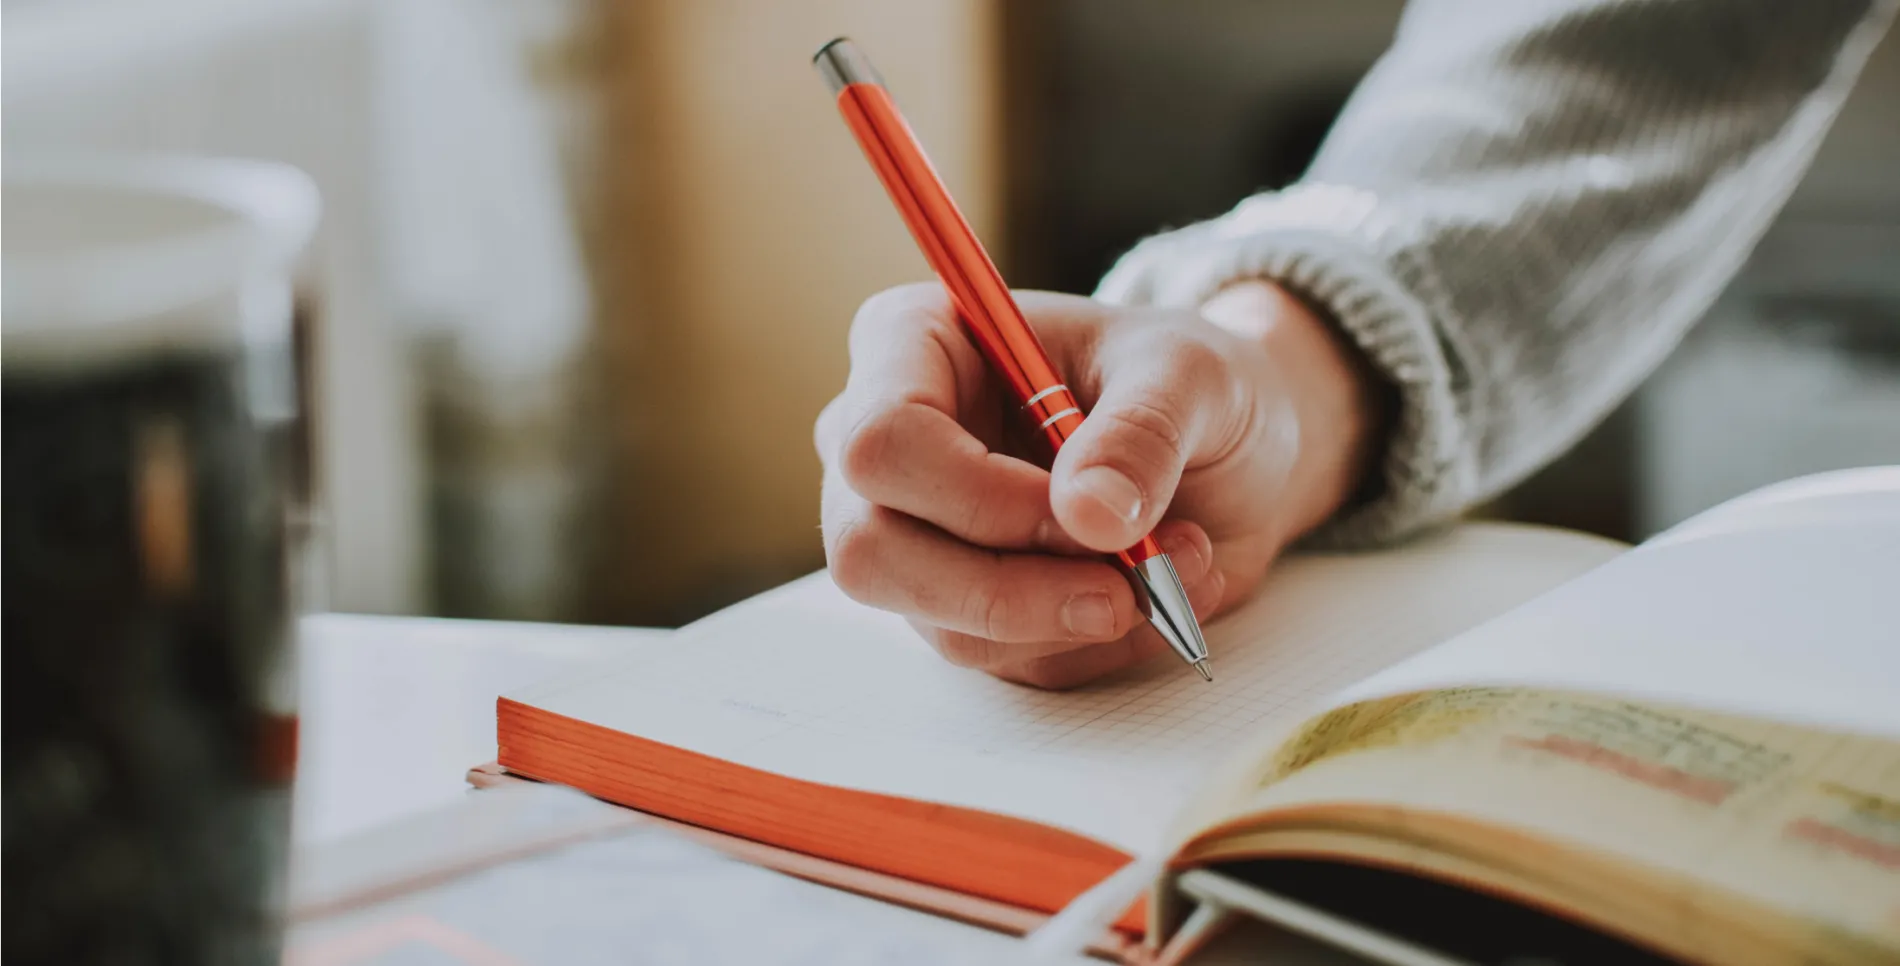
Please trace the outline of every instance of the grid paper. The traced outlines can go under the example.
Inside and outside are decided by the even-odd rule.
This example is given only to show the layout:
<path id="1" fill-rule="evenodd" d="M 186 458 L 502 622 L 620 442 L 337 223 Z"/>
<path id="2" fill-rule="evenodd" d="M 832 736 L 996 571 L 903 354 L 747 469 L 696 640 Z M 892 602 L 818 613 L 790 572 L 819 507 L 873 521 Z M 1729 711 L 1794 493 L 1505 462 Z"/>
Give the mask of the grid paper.
<path id="1" fill-rule="evenodd" d="M 753 740 L 784 740 L 788 731 L 823 738 L 871 734 L 928 749 L 948 747 L 981 755 L 1194 759 L 1217 756 L 1255 733 L 1295 725 L 1337 690 L 1546 589 L 1604 556 L 1551 553 L 1553 539 L 1567 548 L 1574 538 L 1500 528 L 1473 528 L 1410 549 L 1374 555 L 1313 557 L 1283 564 L 1261 593 L 1209 629 L 1215 682 L 1205 683 L 1170 655 L 1082 689 L 1044 692 L 943 664 L 900 620 L 851 604 L 821 577 L 747 604 L 696 630 L 671 658 L 634 664 L 605 679 L 597 676 L 573 687 L 615 691 L 624 703 L 638 703 L 642 695 L 773 717 L 779 723 Z"/>
<path id="2" fill-rule="evenodd" d="M 1278 730 L 1295 726 L 1343 686 L 1458 633 L 1601 562 L 1617 551 L 1602 541 L 1528 528 L 1472 526 L 1380 554 L 1310 557 L 1282 562 L 1256 596 L 1208 628 L 1215 682 L 1209 685 L 1169 656 L 1088 687 L 1061 693 L 1039 691 L 945 664 L 900 618 L 851 603 L 821 573 L 747 602 L 680 632 L 670 653 L 588 672 L 511 695 L 545 710 L 741 765 L 805 781 L 1011 815 L 1077 832 L 1134 853 L 1160 845 L 1173 818 L 1213 762 Z"/>

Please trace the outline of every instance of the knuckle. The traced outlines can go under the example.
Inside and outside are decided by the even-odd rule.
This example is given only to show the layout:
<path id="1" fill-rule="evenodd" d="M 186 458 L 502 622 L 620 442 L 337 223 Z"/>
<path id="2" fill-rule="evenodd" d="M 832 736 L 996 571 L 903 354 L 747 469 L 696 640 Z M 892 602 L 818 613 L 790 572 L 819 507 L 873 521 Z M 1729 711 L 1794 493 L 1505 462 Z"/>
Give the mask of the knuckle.
<path id="1" fill-rule="evenodd" d="M 902 301 L 899 288 L 881 290 L 865 299 L 860 305 L 853 318 L 853 328 L 861 328 L 875 324 L 880 320 L 901 310 Z"/>
<path id="2" fill-rule="evenodd" d="M 1010 670 L 1009 678 L 1024 684 L 1044 690 L 1068 690 L 1083 682 L 1070 667 L 1068 662 L 1059 655 L 1032 659 Z"/>
<path id="3" fill-rule="evenodd" d="M 1174 344 L 1168 354 L 1168 368 L 1172 384 L 1186 386 L 1203 385 L 1221 378 L 1228 366 L 1228 359 L 1219 349 L 1200 339 L 1184 338 Z"/>
<path id="4" fill-rule="evenodd" d="M 874 525 L 861 519 L 851 519 L 840 525 L 832 535 L 827 553 L 827 562 L 834 582 L 849 597 L 861 603 L 872 603 L 871 594 L 882 569 L 879 536 Z"/>
<path id="5" fill-rule="evenodd" d="M 878 325 L 894 318 L 925 309 L 943 300 L 943 290 L 939 283 L 913 282 L 884 289 L 867 298 L 860 306 L 853 320 L 854 327 L 866 327 Z"/>
<path id="6" fill-rule="evenodd" d="M 1152 469 L 1174 463 L 1179 457 L 1184 436 L 1179 420 L 1172 412 L 1152 402 L 1136 400 L 1112 408 L 1103 413 L 1109 423 L 1104 437 L 1109 443 L 1113 455 L 1138 460 Z"/>
<path id="7" fill-rule="evenodd" d="M 992 642 L 971 635 L 944 630 L 931 635 L 931 642 L 940 655 L 949 663 L 959 667 L 986 668 L 991 664 L 994 656 Z"/>
<path id="8" fill-rule="evenodd" d="M 967 539 L 983 544 L 1000 542 L 1006 536 L 1002 523 L 1009 513 L 1003 494 L 994 488 L 983 488 L 958 501 L 957 516 L 955 532 L 964 535 Z"/>
<path id="9" fill-rule="evenodd" d="M 821 463 L 829 464 L 832 460 L 838 430 L 837 425 L 844 396 L 841 394 L 832 398 L 820 412 L 813 425 L 813 442 Z"/>
<path id="10" fill-rule="evenodd" d="M 841 445 L 839 467 L 846 481 L 857 489 L 875 480 L 888 468 L 901 439 L 902 407 L 884 409 L 868 413 L 848 431 Z"/>
<path id="11" fill-rule="evenodd" d="M 1009 593 L 979 592 L 976 607 L 980 615 L 980 625 L 983 629 L 983 636 L 991 641 L 1001 642 L 1012 638 L 1012 623 L 1018 610 Z"/>

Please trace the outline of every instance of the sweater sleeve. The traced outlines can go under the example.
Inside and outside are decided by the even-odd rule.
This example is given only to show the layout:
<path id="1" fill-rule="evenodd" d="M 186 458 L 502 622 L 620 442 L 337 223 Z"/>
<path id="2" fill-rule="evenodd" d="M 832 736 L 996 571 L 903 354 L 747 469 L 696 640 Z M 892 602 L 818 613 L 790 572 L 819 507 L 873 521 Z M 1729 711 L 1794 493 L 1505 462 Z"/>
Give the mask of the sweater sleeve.
<path id="1" fill-rule="evenodd" d="M 1102 282 L 1097 297 L 1120 303 L 1195 307 L 1231 281 L 1266 277 L 1296 292 L 1328 314 L 1396 390 L 1400 403 L 1371 493 L 1314 535 L 1322 543 L 1357 545 L 1395 539 L 1499 493 L 1574 443 L 1635 387 L 1709 307 L 1789 196 L 1894 12 L 1894 0 L 1543 0 L 1413 0 L 1392 46 L 1356 91 L 1301 182 L 1253 197 L 1222 217 L 1148 239 L 1124 256 Z"/>

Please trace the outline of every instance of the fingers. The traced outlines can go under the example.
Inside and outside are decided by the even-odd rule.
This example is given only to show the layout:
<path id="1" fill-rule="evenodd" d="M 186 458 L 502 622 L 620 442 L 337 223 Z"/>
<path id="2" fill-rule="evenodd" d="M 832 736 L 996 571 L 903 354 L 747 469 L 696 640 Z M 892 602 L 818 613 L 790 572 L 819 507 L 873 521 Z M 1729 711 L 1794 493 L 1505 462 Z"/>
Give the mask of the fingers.
<path id="1" fill-rule="evenodd" d="M 939 285 L 912 285 L 887 290 L 867 300 L 854 317 L 849 338 L 851 370 L 843 398 L 849 401 L 846 425 L 854 424 L 864 413 L 901 402 L 916 402 L 953 415 L 966 408 L 960 404 L 982 389 L 984 361 L 958 328 L 954 311 Z"/>
<path id="2" fill-rule="evenodd" d="M 1169 504 L 1188 461 L 1217 443 L 1220 429 L 1231 419 L 1228 366 L 1212 345 L 1193 339 L 1173 339 L 1164 343 L 1148 340 L 1103 352 L 1100 395 L 1088 416 L 1062 448 L 1052 468 L 1051 501 L 1053 513 L 1063 529 L 1085 546 L 1105 552 L 1127 548 L 1156 526 Z"/>
<path id="3" fill-rule="evenodd" d="M 949 661 L 1041 687 L 1066 687 L 1152 656 L 1165 646 L 1147 625 L 1124 574 L 1098 557 L 1055 555 L 1126 548 L 1152 529 L 1173 560 L 1194 605 L 1210 614 L 1224 595 L 1226 577 L 1214 566 L 1212 545 L 1199 523 L 1161 520 L 1185 467 L 1219 444 L 1232 403 L 1231 375 L 1211 345 L 1165 327 L 1132 326 L 1120 337 L 1087 300 L 1055 300 L 1035 310 L 1048 347 L 1083 377 L 1082 392 L 1098 396 L 1093 413 L 1066 444 L 1052 472 L 989 449 L 1007 409 L 996 405 L 982 359 L 960 330 L 946 298 L 935 285 L 886 292 L 868 302 L 853 322 L 849 384 L 820 417 L 814 438 L 825 466 L 823 532 L 833 579 L 854 600 L 907 616 Z"/>
<path id="4" fill-rule="evenodd" d="M 869 505 L 835 482 L 827 488 L 826 533 L 832 578 L 848 595 L 861 602 L 903 614 L 947 661 L 1041 687 L 1068 687 L 1156 653 L 1161 644 L 1139 612 L 1125 575 L 1103 562 L 1026 554 L 995 554 L 973 548 L 902 515 Z M 1211 614 L 1223 595 L 1224 576 L 1210 567 L 1213 549 L 1204 531 L 1192 523 L 1171 521 L 1156 535 L 1175 562 L 1197 612 Z M 1094 646 L 1121 641 L 1124 646 L 1104 649 Z"/>
<path id="5" fill-rule="evenodd" d="M 1049 472 L 1007 455 L 991 453 L 946 413 L 915 403 L 901 403 L 873 414 L 842 435 L 836 463 L 848 487 L 870 502 L 925 521 L 969 543 L 996 549 L 1037 549 L 1074 553 L 1083 549 L 1057 527 L 1049 504 Z"/>
<path id="6" fill-rule="evenodd" d="M 984 667 L 1010 656 L 1021 657 L 1122 637 L 1141 620 L 1130 586 L 1116 568 L 1099 559 L 994 552 L 974 547 L 904 514 L 870 504 L 832 476 L 826 483 L 824 533 L 832 579 L 853 599 L 966 635 L 974 642 L 946 656 L 959 663 Z"/>
<path id="7" fill-rule="evenodd" d="M 1084 645 L 1056 653 L 1028 656 L 1018 660 L 1008 660 L 984 669 L 1000 678 L 1044 689 L 1065 689 L 1075 687 L 1171 652 L 1159 635 L 1144 626 L 1116 641 Z M 1190 604 L 1202 621 L 1211 618 L 1224 599 L 1226 584 L 1224 573 L 1217 569 L 1189 581 Z M 946 641 L 932 641 L 943 652 L 950 644 Z M 1177 551 L 1171 550 L 1171 556 L 1181 556 Z M 940 632 L 947 638 L 950 632 Z"/>
<path id="8" fill-rule="evenodd" d="M 1118 640 L 1011 663 L 988 669 L 995 676 L 1018 683 L 1050 690 L 1070 689 L 1131 666 L 1155 659 L 1170 650 L 1157 634 L 1143 631 Z"/>
<path id="9" fill-rule="evenodd" d="M 983 391 L 982 361 L 955 326 L 941 293 L 905 287 L 870 300 L 854 322 L 852 340 L 853 369 L 847 389 L 822 413 L 815 436 L 822 460 L 837 468 L 848 486 L 870 502 L 918 518 L 970 543 L 998 549 L 1040 549 L 1076 553 L 1083 549 L 1057 527 L 1049 506 L 1047 470 L 991 450 L 957 419 L 966 406 L 960 395 Z"/>

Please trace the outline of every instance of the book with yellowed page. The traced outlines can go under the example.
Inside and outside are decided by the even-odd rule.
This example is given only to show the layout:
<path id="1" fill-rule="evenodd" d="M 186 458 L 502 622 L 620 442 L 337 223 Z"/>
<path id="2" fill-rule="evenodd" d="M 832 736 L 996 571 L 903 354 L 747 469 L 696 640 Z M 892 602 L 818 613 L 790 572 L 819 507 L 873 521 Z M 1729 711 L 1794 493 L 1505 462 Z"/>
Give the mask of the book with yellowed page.
<path id="1" fill-rule="evenodd" d="M 1211 686 L 1166 659 L 1068 693 L 1028 689 L 943 663 L 897 618 L 850 603 L 818 574 L 689 626 L 671 651 L 504 695 L 497 704 L 499 765 L 513 775 L 570 785 L 616 803 L 935 894 L 1046 915 L 1139 857 L 1163 860 L 1148 896 L 1112 920 L 1133 959 L 1162 947 L 1217 876 L 1417 949 L 1460 957 L 1575 948 L 1712 963 L 1900 962 L 1900 468 L 1872 468 L 1793 480 L 1718 507 L 1634 549 L 1573 533 L 1499 524 L 1470 524 L 1379 553 L 1297 556 L 1278 565 L 1255 596 L 1207 629 L 1217 674 Z"/>

